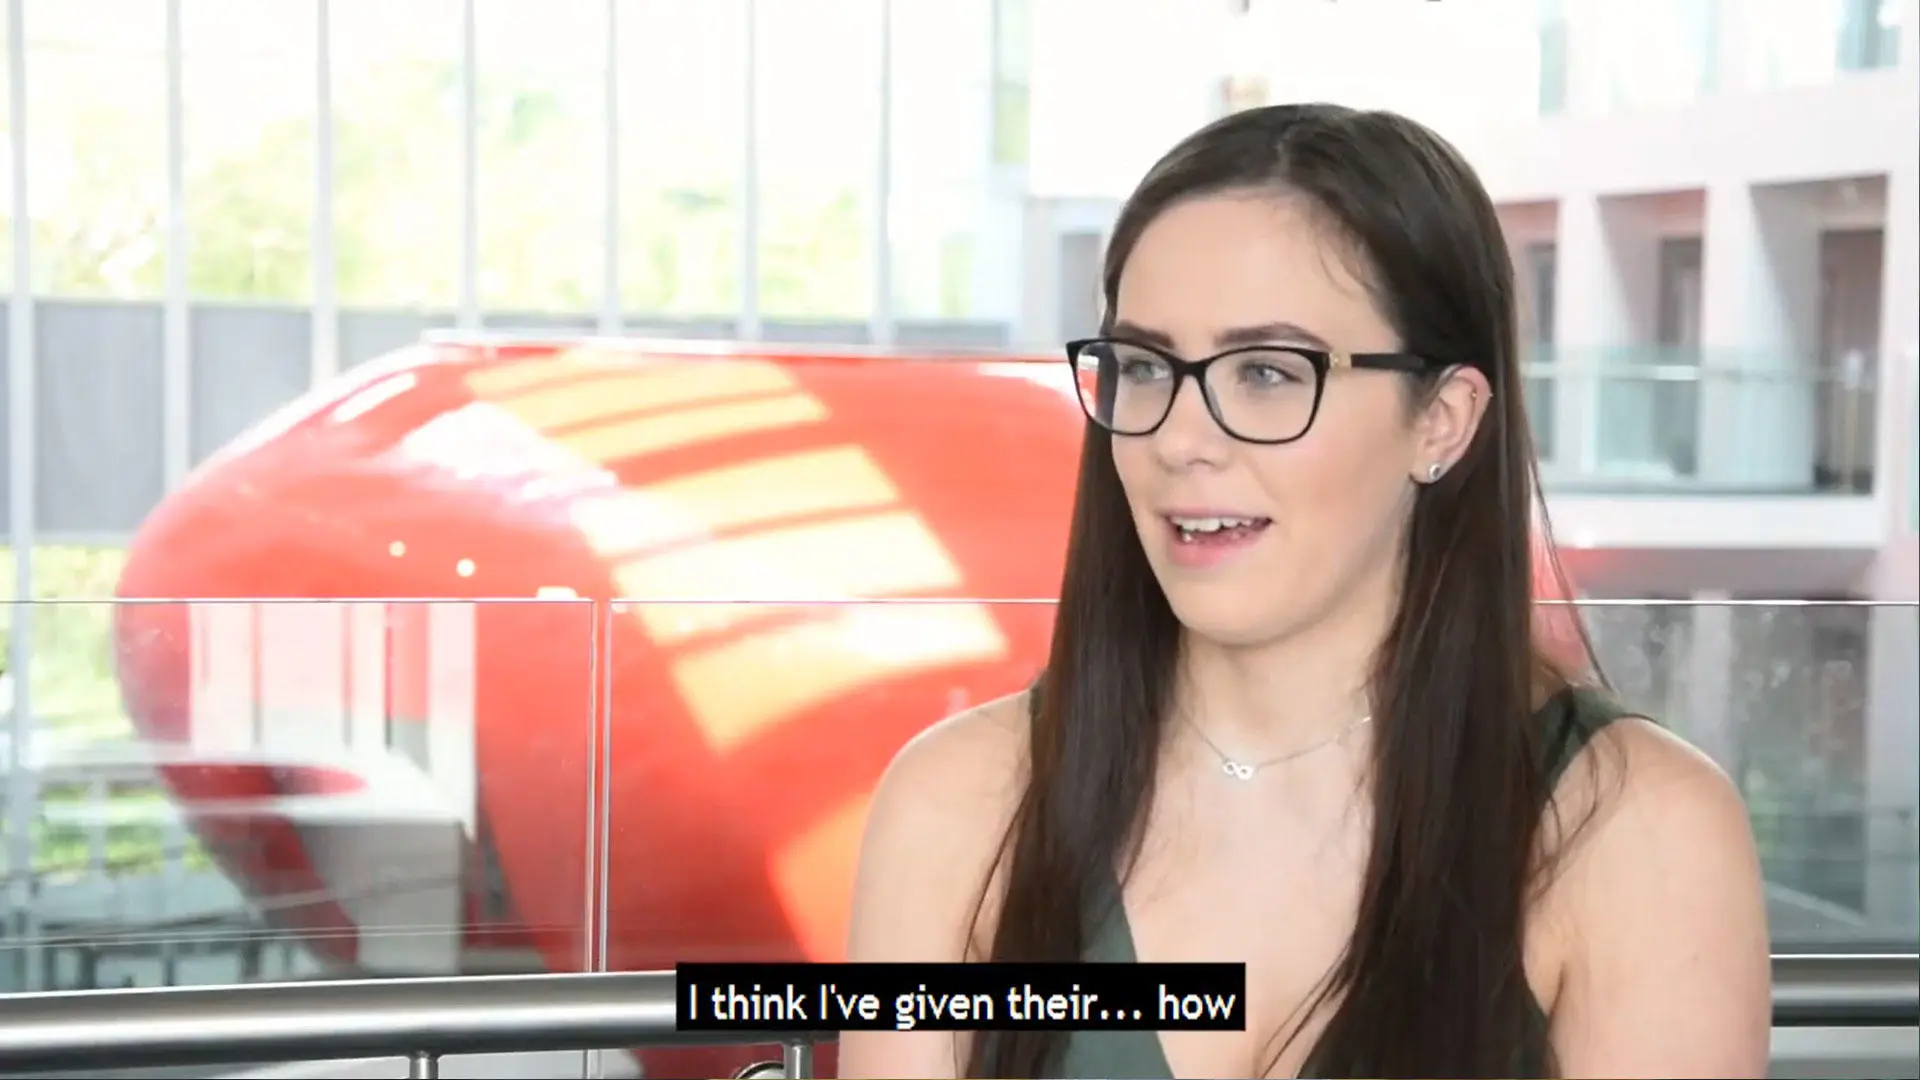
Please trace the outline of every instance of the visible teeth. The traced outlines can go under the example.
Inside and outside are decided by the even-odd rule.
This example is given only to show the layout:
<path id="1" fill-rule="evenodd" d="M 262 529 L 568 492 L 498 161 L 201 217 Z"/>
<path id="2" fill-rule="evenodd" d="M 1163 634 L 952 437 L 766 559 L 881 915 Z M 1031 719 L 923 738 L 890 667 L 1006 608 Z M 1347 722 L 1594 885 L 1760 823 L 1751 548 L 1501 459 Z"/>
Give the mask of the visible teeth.
<path id="1" fill-rule="evenodd" d="M 1209 533 L 1224 529 L 1253 525 L 1256 519 L 1232 517 L 1207 517 L 1203 518 L 1175 518 L 1171 519 L 1177 527 L 1186 532 Z"/>

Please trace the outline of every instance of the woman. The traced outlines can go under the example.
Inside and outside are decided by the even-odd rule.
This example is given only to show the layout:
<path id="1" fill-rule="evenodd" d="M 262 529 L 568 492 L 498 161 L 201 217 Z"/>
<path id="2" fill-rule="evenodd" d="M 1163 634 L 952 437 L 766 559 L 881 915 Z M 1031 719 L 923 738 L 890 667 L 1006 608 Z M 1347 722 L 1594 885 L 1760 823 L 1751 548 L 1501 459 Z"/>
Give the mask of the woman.
<path id="1" fill-rule="evenodd" d="M 1033 690 L 940 722 L 900 753 L 875 797 L 859 873 L 849 957 L 855 961 L 1054 960 L 1245 961 L 1248 1023 L 1245 1032 L 846 1033 L 842 1076 L 1365 1077 L 1429 1076 L 1764 1077 L 1769 1037 L 1769 949 L 1758 863 L 1741 799 L 1706 759 L 1547 659 L 1530 620 L 1530 523 L 1536 474 L 1519 388 L 1511 265 L 1492 204 L 1467 165 L 1439 137 L 1396 115 L 1316 105 L 1242 111 L 1195 134 L 1158 162 L 1119 216 L 1104 273 L 1106 324 L 1099 339 L 1070 345 L 1089 418 L 1065 577 L 1048 669 Z"/>

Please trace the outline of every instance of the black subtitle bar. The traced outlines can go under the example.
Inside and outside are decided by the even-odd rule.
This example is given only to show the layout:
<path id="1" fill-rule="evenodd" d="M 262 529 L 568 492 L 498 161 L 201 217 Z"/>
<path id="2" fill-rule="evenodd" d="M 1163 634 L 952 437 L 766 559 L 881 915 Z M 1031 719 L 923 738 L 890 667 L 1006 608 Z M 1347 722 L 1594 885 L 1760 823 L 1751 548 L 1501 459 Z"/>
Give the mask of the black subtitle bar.
<path id="1" fill-rule="evenodd" d="M 791 1033 L 879 1030 L 1180 1030 L 1245 1030 L 1245 964 L 993 964 L 678 964 L 677 1024 L 684 1031 L 759 1031 Z"/>

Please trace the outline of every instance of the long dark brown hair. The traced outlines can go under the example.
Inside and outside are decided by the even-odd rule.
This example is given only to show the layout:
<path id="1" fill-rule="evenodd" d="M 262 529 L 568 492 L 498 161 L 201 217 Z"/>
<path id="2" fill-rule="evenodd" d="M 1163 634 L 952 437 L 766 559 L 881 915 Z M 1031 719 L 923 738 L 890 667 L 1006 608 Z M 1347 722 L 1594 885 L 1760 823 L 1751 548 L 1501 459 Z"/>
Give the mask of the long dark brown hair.
<path id="1" fill-rule="evenodd" d="M 1191 135 L 1154 166 L 1119 214 L 1104 267 L 1105 308 L 1110 323 L 1123 268 L 1142 231 L 1173 203 L 1218 192 L 1264 191 L 1307 202 L 1361 257 L 1374 298 L 1411 352 L 1481 370 L 1493 388 L 1492 402 L 1465 455 L 1436 483 L 1421 488 L 1410 517 L 1399 606 L 1373 667 L 1372 845 L 1352 936 L 1341 958 L 1288 1026 L 1295 1033 L 1320 1006 L 1333 1007 L 1312 1063 L 1321 1076 L 1510 1076 L 1534 1009 L 1521 959 L 1528 902 L 1546 869 L 1536 853 L 1550 797 L 1541 732 L 1530 722 L 1546 665 L 1532 623 L 1534 456 L 1520 391 L 1513 271 L 1493 203 L 1454 148 L 1418 124 L 1391 114 L 1324 105 L 1284 105 L 1238 112 Z M 1005 887 L 987 958 L 1002 961 L 1071 961 L 1081 958 L 1091 905 L 1138 856 L 1183 632 L 1145 557 L 1111 458 L 1111 437 L 1090 423 L 1083 446 L 1064 582 L 1029 748 L 1030 777 L 1002 852 Z M 1044 1077 L 1059 1069 L 1063 1032 L 984 1032 L 970 1043 L 967 1076 Z M 1426 401 L 1438 375 L 1408 376 L 1411 402 Z"/>

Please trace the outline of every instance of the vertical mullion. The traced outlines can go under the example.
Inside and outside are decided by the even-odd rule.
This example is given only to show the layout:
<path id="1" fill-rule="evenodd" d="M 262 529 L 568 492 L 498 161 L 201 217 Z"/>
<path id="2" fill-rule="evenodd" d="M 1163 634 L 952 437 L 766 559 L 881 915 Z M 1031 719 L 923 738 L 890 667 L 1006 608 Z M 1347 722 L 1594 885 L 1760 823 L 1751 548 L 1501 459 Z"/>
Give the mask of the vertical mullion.
<path id="1" fill-rule="evenodd" d="M 874 161 L 871 266 L 873 278 L 869 335 L 872 344 L 887 346 L 894 343 L 896 333 L 892 271 L 892 239 L 890 226 L 892 199 L 892 81 L 893 67 L 892 0 L 877 0 L 879 8 L 879 64 L 876 148 Z"/>
<path id="2" fill-rule="evenodd" d="M 616 337 L 623 332 L 620 274 L 620 239 L 621 211 L 619 195 L 621 167 L 620 150 L 619 7 L 622 0 L 605 0 L 605 15 L 602 88 L 603 92 L 603 161 L 602 198 L 603 276 L 601 306 L 598 323 L 600 334 Z"/>
<path id="3" fill-rule="evenodd" d="M 988 21 L 987 38 L 987 93 L 986 152 L 983 159 L 986 163 L 990 184 L 999 164 L 999 150 L 1001 135 L 1001 110 L 999 106 L 1003 62 L 1002 29 L 1004 0 L 987 0 Z"/>
<path id="4" fill-rule="evenodd" d="M 312 274 L 310 384 L 317 386 L 340 371 L 337 286 L 334 226 L 335 194 L 331 0 L 315 0 L 315 47 L 313 199 L 310 239 Z"/>
<path id="5" fill-rule="evenodd" d="M 12 547 L 16 598 L 30 601 L 34 594 L 33 550 L 36 472 L 36 341 L 31 219 L 28 182 L 26 0 L 7 2 L 12 269 L 8 333 L 8 405 L 9 541 Z M 33 603 L 11 604 L 12 619 L 8 663 L 13 676 L 13 698 L 10 712 L 6 812 L 8 902 L 14 915 L 3 928 L 29 943 L 39 938 L 31 885 L 39 779 L 32 767 L 33 706 L 32 681 Z M 33 990 L 39 968 L 37 949 L 16 950 L 17 987 Z"/>
<path id="6" fill-rule="evenodd" d="M 165 0 L 164 108 L 166 217 L 162 363 L 163 441 L 163 473 L 166 490 L 171 490 L 183 480 L 190 465 L 191 437 L 191 341 L 188 304 L 188 272 L 189 232 L 186 208 L 183 51 L 183 0 Z"/>
<path id="7" fill-rule="evenodd" d="M 480 122 L 478 85 L 477 0 L 461 0 L 461 144 L 460 185 L 461 219 L 459 288 L 457 325 L 464 330 L 476 329 L 481 325 L 479 285 L 480 239 L 479 233 L 478 150 Z"/>
<path id="8" fill-rule="evenodd" d="M 759 118 L 759 29 L 757 23 L 757 0 L 741 0 L 745 17 L 744 27 L 745 85 L 739 202 L 739 273 L 740 305 L 737 325 L 739 338 L 748 341 L 759 341 L 763 336 L 759 294 L 760 262 Z"/>

